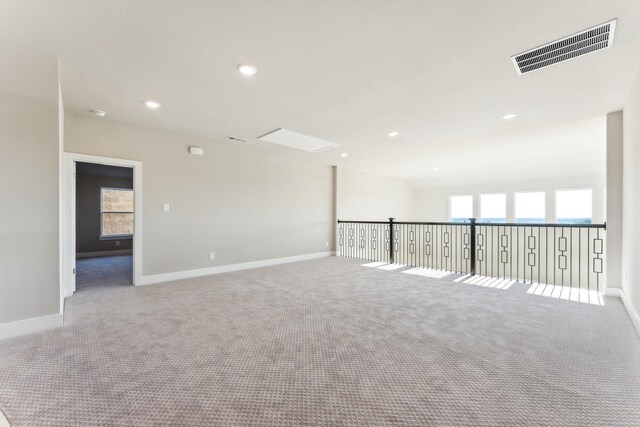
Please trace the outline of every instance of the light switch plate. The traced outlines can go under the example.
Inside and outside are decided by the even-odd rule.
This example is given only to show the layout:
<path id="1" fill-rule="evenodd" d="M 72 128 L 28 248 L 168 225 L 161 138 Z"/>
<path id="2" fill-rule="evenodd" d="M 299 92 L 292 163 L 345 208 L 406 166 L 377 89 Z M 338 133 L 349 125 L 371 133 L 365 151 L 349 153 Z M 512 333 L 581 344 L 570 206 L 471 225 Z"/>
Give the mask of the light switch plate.
<path id="1" fill-rule="evenodd" d="M 170 205 L 167 203 L 166 202 L 163 206 L 163 210 L 166 212 L 169 212 L 170 210 Z"/>

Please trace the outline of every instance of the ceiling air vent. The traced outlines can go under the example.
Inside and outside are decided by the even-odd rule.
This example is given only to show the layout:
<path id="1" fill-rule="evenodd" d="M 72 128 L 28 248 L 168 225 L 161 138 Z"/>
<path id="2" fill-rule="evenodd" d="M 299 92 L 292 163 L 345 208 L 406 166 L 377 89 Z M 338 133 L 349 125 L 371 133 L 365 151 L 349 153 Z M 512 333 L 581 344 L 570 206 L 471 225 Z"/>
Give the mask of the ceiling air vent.
<path id="1" fill-rule="evenodd" d="M 608 22 L 578 33 L 513 56 L 511 58 L 518 73 L 520 75 L 590 53 L 610 47 L 613 42 L 616 23 L 616 19 Z"/>
<path id="2" fill-rule="evenodd" d="M 248 140 L 241 138 L 233 136 L 229 136 L 225 139 L 227 139 L 234 142 L 241 143 L 248 143 Z"/>

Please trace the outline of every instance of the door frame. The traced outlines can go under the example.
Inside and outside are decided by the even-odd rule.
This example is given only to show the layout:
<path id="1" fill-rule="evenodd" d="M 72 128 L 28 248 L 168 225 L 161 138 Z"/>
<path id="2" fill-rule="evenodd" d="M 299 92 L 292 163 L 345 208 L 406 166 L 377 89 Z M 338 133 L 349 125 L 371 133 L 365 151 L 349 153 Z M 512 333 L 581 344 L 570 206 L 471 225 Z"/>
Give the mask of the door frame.
<path id="1" fill-rule="evenodd" d="M 61 195 L 62 217 L 62 250 L 61 299 L 70 296 L 75 292 L 76 243 L 75 238 L 76 226 L 75 222 L 76 198 L 75 163 L 80 162 L 122 167 L 133 168 L 134 214 L 133 255 L 133 285 L 140 285 L 142 281 L 142 183 L 142 161 L 105 157 L 69 152 L 65 152 L 63 164 L 63 187 Z"/>

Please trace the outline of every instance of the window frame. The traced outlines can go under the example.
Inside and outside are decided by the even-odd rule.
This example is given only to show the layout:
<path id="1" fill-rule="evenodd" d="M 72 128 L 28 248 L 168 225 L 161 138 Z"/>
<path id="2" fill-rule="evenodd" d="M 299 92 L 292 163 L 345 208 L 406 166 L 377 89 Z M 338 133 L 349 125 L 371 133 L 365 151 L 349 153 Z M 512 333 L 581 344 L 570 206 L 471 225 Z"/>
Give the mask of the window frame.
<path id="1" fill-rule="evenodd" d="M 554 223 L 558 224 L 557 205 L 557 198 L 558 192 L 565 191 L 579 191 L 588 190 L 591 192 L 590 215 L 591 222 L 588 224 L 594 224 L 594 191 L 592 187 L 576 187 L 574 188 L 562 188 L 554 190 L 554 208 L 553 206 L 554 214 Z M 580 224 L 578 223 L 567 223 L 570 224 Z"/>
<path id="2" fill-rule="evenodd" d="M 500 195 L 504 195 L 504 223 L 508 223 L 509 218 L 508 217 L 508 211 L 507 207 L 508 199 L 508 192 L 495 192 L 491 193 L 480 193 L 478 196 L 478 221 L 481 222 L 483 221 L 482 210 L 482 196 Z"/>
<path id="3" fill-rule="evenodd" d="M 516 194 L 537 193 L 543 193 L 544 197 L 544 212 L 543 221 L 540 223 L 531 223 L 534 224 L 543 224 L 547 223 L 547 190 L 528 190 L 526 191 L 513 191 L 513 223 L 522 224 L 531 224 L 529 223 L 518 223 L 517 219 L 516 200 Z"/>
<path id="4" fill-rule="evenodd" d="M 474 195 L 472 194 L 452 194 L 454 195 L 449 195 L 449 204 L 448 221 L 450 222 L 454 222 L 452 216 L 452 198 L 457 197 L 471 197 L 471 215 L 470 217 L 465 219 L 464 221 L 468 221 L 469 219 L 474 217 Z"/>
<path id="5" fill-rule="evenodd" d="M 124 240 L 133 239 L 133 233 L 130 234 L 106 235 L 105 236 L 103 227 L 104 225 L 103 216 L 105 213 L 109 213 L 132 214 L 134 217 L 134 229 L 135 227 L 135 196 L 134 189 L 130 188 L 126 188 L 112 187 L 101 186 L 99 194 L 100 207 L 99 211 L 100 227 L 100 233 L 99 240 Z M 107 190 L 128 191 L 134 194 L 134 211 L 103 211 L 103 190 Z"/>

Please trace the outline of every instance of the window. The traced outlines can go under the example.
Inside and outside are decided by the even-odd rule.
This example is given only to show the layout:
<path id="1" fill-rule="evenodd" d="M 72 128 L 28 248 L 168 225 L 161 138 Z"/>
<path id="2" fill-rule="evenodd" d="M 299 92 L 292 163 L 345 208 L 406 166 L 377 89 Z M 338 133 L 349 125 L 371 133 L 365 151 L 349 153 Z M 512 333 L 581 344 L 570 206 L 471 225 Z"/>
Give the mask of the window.
<path id="1" fill-rule="evenodd" d="M 545 192 L 521 192 L 514 194 L 515 214 L 515 223 L 545 223 Z"/>
<path id="2" fill-rule="evenodd" d="M 473 217 L 473 196 L 469 195 L 463 196 L 450 196 L 450 220 L 454 222 L 460 222 L 467 221 L 468 219 Z"/>
<path id="3" fill-rule="evenodd" d="M 101 190 L 101 237 L 115 237 L 132 236 L 134 227 L 134 205 L 133 190 L 128 189 L 105 188 L 104 186 Z"/>
<path id="4" fill-rule="evenodd" d="M 556 190 L 556 222 L 567 224 L 588 224 L 592 222 L 592 189 L 582 189 L 580 190 Z"/>
<path id="5" fill-rule="evenodd" d="M 486 194 L 480 195 L 480 222 L 491 222 L 495 223 L 506 222 L 506 194 L 501 193 L 499 194 Z"/>

